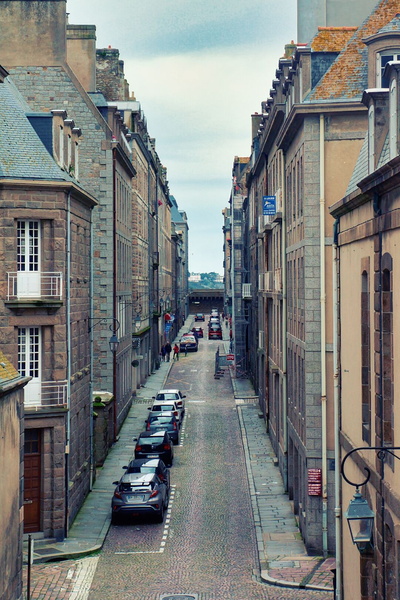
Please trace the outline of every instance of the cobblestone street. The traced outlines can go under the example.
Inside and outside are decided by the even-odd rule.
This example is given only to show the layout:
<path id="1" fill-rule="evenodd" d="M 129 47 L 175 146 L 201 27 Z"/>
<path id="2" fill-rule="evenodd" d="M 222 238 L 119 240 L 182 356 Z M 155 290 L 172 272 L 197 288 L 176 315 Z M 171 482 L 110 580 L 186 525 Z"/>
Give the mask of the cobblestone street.
<path id="1" fill-rule="evenodd" d="M 189 353 L 173 365 L 168 378 L 168 387 L 179 387 L 186 395 L 186 412 L 180 445 L 175 448 L 175 458 L 171 473 L 172 492 L 167 516 L 163 524 L 128 521 L 111 527 L 101 552 L 98 556 L 47 564 L 34 564 L 32 568 L 31 600 L 114 600 L 118 597 L 128 600 L 159 600 L 165 595 L 185 594 L 198 600 L 279 600 L 283 599 L 326 600 L 333 598 L 332 592 L 293 589 L 269 585 L 262 581 L 255 527 L 246 468 L 246 462 L 238 412 L 229 375 L 214 380 L 214 356 L 219 343 L 203 339 L 200 343 L 199 353 Z M 139 401 L 133 410 L 140 420 L 146 413 L 148 401 Z M 126 445 L 126 460 L 130 459 L 134 444 Z M 272 575 L 279 576 L 279 562 Z M 116 480 L 122 471 L 114 474 Z"/>

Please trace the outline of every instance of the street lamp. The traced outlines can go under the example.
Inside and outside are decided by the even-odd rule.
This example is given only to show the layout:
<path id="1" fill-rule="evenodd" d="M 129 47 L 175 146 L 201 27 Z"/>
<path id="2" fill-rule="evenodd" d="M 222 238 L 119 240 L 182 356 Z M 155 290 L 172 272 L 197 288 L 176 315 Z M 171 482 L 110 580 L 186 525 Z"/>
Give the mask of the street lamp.
<path id="1" fill-rule="evenodd" d="M 356 488 L 354 495 L 345 514 L 349 527 L 353 543 L 357 545 L 358 550 L 362 554 L 366 553 L 372 549 L 372 538 L 374 519 L 374 513 L 369 506 L 367 501 L 359 491 L 359 487 L 367 484 L 371 476 L 371 472 L 369 468 L 365 466 L 364 469 L 366 476 L 364 480 L 360 482 L 352 482 L 346 475 L 344 469 L 345 462 L 354 452 L 372 450 L 377 452 L 377 458 L 383 462 L 388 454 L 399 460 L 400 458 L 392 451 L 400 449 L 400 447 L 390 447 L 388 446 L 374 447 L 365 446 L 356 448 L 347 453 L 344 457 L 341 464 L 341 474 L 345 481 Z"/>
<path id="2" fill-rule="evenodd" d="M 136 332 L 137 331 L 139 331 L 141 327 L 141 318 L 139 312 L 138 312 L 136 316 L 134 321 L 135 325 Z"/>
<path id="3" fill-rule="evenodd" d="M 114 322 L 108 327 L 112 333 L 109 343 L 110 351 L 114 354 L 117 352 L 119 344 L 119 340 L 117 336 L 117 332 L 121 326 L 117 318 L 111 317 L 104 317 L 99 319 L 91 325 L 88 329 L 88 334 L 99 324 L 107 320 L 111 320 Z"/>
<path id="4" fill-rule="evenodd" d="M 372 537 L 374 518 L 374 513 L 370 508 L 367 501 L 359 491 L 357 487 L 354 495 L 345 514 L 348 523 L 353 544 L 356 544 L 358 549 L 362 555 L 372 549 Z"/>

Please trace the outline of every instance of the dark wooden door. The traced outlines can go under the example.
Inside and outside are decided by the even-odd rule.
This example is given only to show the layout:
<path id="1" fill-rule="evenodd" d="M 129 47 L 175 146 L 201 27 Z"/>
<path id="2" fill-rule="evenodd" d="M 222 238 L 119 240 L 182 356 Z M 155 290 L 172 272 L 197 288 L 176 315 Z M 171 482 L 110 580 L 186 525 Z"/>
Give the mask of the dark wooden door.
<path id="1" fill-rule="evenodd" d="M 40 430 L 36 429 L 25 429 L 25 436 L 24 459 L 24 532 L 28 533 L 40 531 L 41 479 L 41 439 Z"/>

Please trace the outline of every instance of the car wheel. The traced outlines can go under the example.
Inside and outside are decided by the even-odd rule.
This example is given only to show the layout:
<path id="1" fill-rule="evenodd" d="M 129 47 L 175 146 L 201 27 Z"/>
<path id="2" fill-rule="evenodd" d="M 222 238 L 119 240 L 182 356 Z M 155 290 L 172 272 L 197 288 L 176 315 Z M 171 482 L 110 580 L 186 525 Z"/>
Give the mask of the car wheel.
<path id="1" fill-rule="evenodd" d="M 161 523 L 164 521 L 164 505 L 162 505 L 160 510 L 156 517 L 156 522 Z"/>

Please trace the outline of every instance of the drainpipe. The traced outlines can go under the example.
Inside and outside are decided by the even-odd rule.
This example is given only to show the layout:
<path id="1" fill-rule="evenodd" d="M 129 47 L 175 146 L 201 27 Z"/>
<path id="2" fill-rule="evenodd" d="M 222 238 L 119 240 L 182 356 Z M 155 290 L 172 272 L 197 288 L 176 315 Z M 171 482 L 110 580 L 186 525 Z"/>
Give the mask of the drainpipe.
<path id="1" fill-rule="evenodd" d="M 71 385 L 70 381 L 71 377 L 71 307 L 70 303 L 71 291 L 71 285 L 70 281 L 71 273 L 71 193 L 68 191 L 67 204 L 67 249 L 66 272 L 66 309 L 67 365 L 67 403 L 66 426 L 65 464 L 65 513 L 64 536 L 68 537 L 69 521 L 69 471 L 70 463 L 69 459 L 70 445 L 70 427 L 71 417 L 70 413 L 71 407 Z"/>
<path id="2" fill-rule="evenodd" d="M 340 406 L 339 361 L 338 342 L 339 304 L 338 281 L 340 273 L 340 259 L 339 250 L 337 245 L 339 224 L 339 220 L 337 219 L 334 226 L 333 257 L 333 267 L 332 271 L 333 275 L 333 345 L 334 377 L 333 381 L 334 387 L 333 391 L 334 409 L 334 425 L 335 447 L 334 453 L 336 466 L 335 471 L 335 544 L 336 566 L 336 581 L 335 600 L 341 600 L 342 574 L 342 539 L 341 535 L 342 527 L 341 496 L 341 481 L 339 465 L 341 461 L 340 450 Z"/>
<path id="3" fill-rule="evenodd" d="M 326 396 L 326 304 L 325 241 L 325 163 L 324 140 L 325 134 L 324 119 L 324 115 L 320 114 L 320 137 L 319 141 L 320 151 L 320 307 L 321 329 L 321 343 L 320 347 L 321 363 L 321 408 L 322 430 L 321 434 L 322 452 L 322 534 L 323 554 L 325 558 L 328 552 L 327 527 L 327 506 L 328 502 L 327 493 L 327 438 L 326 421 L 327 409 L 326 405 L 327 401 Z"/>
<path id="4" fill-rule="evenodd" d="M 286 247 L 287 243 L 286 238 L 286 210 L 285 195 L 286 191 L 285 180 L 285 156 L 282 150 L 280 150 L 281 156 L 281 170 L 282 198 L 281 253 L 282 285 L 282 313 L 281 317 L 282 321 L 282 391 L 283 413 L 283 434 L 284 454 L 285 456 L 283 478 L 286 492 L 288 488 L 288 444 L 287 421 L 288 417 L 287 402 L 287 278 Z"/>
<path id="5" fill-rule="evenodd" d="M 94 311 L 93 302 L 93 279 L 94 275 L 93 254 L 93 207 L 90 213 L 90 246 L 89 267 L 90 271 L 89 276 L 89 321 L 88 321 L 90 352 L 90 375 L 89 390 L 90 412 L 90 476 L 89 480 L 90 492 L 93 488 L 94 478 L 94 430 L 93 397 L 93 376 L 94 360 L 93 356 L 94 352 L 93 344 L 94 342 L 93 331 L 93 327 L 90 326 L 91 322 L 93 323 L 93 309 Z"/>
<path id="6" fill-rule="evenodd" d="M 113 331 L 115 327 L 115 320 L 117 317 L 117 270 L 118 266 L 117 255 L 117 230 L 116 221 L 117 217 L 116 213 L 117 209 L 116 186 L 117 186 L 116 177 L 116 169 L 117 165 L 116 156 L 116 143 L 113 143 L 112 151 L 113 185 L 113 300 Z M 114 401 L 113 424 L 113 430 L 114 442 L 117 442 L 117 416 L 118 412 L 117 393 L 117 351 L 115 351 L 112 356 L 113 376 L 113 395 Z"/>

